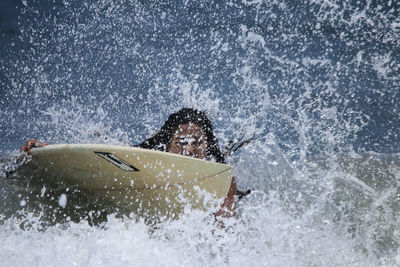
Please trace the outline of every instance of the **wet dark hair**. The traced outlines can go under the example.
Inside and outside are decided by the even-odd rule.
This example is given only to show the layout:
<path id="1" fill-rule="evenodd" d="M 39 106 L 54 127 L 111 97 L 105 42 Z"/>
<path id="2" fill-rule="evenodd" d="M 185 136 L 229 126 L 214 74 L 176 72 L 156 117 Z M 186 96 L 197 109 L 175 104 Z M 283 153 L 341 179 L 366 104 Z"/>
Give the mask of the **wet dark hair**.
<path id="1" fill-rule="evenodd" d="M 164 151 L 168 151 L 173 134 L 179 126 L 184 124 L 191 123 L 195 124 L 200 127 L 202 131 L 205 135 L 207 144 L 206 159 L 210 160 L 214 158 L 216 162 L 225 163 L 225 156 L 221 151 L 219 147 L 218 142 L 214 134 L 212 125 L 205 112 L 190 108 L 183 108 L 177 112 L 170 115 L 164 124 L 161 128 L 160 131 L 137 146 L 142 148 L 149 149 Z"/>

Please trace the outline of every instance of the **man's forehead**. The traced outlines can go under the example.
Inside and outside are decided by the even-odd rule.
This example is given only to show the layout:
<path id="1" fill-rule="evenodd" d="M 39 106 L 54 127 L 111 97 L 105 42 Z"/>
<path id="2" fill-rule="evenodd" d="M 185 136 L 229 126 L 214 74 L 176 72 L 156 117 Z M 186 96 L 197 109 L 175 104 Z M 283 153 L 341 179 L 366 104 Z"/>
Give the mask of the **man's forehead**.
<path id="1" fill-rule="evenodd" d="M 192 139 L 199 140 L 203 139 L 203 134 L 198 132 L 194 133 L 177 133 L 175 134 L 175 138 L 177 138 L 183 140 L 183 139 L 187 140 Z"/>
<path id="2" fill-rule="evenodd" d="M 196 128 L 200 128 L 199 125 L 196 124 L 191 122 L 189 122 L 187 123 L 181 124 L 177 127 L 180 129 L 188 128 L 189 129 Z"/>
<path id="3" fill-rule="evenodd" d="M 182 139 L 189 139 L 193 138 L 197 139 L 202 138 L 202 135 L 198 134 L 177 134 L 176 137 Z"/>
<path id="4" fill-rule="evenodd" d="M 176 133 L 184 132 L 185 133 L 195 133 L 199 132 L 202 133 L 201 127 L 198 126 L 198 125 L 191 123 L 187 123 L 189 124 L 179 125 L 177 128 L 175 132 Z"/>

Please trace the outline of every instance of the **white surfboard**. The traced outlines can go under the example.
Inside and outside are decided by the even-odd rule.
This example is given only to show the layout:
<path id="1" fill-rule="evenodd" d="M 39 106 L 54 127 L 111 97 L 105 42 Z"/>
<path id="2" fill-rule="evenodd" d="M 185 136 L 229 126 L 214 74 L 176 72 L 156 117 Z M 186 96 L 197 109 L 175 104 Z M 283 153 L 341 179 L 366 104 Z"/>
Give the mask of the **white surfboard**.
<path id="1" fill-rule="evenodd" d="M 175 154 L 125 146 L 86 144 L 60 144 L 31 149 L 32 160 L 18 171 L 22 174 L 32 176 L 33 181 L 39 181 L 47 186 L 57 185 L 61 184 L 74 186 L 110 200 L 139 215 L 150 216 L 163 216 L 169 218 L 179 217 L 186 205 L 196 209 L 217 209 L 228 193 L 232 180 L 232 168 L 227 165 L 183 156 Z"/>

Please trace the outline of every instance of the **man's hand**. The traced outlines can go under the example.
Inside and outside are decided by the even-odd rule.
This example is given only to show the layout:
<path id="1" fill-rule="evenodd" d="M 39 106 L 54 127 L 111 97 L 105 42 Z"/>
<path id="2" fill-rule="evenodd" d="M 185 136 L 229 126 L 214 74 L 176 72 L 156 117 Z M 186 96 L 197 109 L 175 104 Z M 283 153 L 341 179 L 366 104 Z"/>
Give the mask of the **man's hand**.
<path id="1" fill-rule="evenodd" d="M 48 145 L 48 144 L 43 142 L 39 142 L 33 139 L 30 139 L 25 142 L 24 146 L 21 147 L 21 151 L 23 151 L 27 153 L 29 155 L 31 155 L 31 151 L 30 153 L 31 148 L 36 147 L 40 147 Z"/>

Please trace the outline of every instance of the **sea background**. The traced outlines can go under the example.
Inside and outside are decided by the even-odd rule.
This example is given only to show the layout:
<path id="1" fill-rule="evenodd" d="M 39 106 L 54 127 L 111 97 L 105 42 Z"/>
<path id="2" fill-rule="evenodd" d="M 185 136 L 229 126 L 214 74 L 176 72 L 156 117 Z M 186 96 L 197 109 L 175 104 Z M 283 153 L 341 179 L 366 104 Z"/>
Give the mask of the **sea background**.
<path id="1" fill-rule="evenodd" d="M 395 1 L 261 1 L 177 1 L 97 0 L 91 1 L 1 0 L 0 8 L 0 154 L 2 158 L 0 180 L 0 258 L 3 266 L 239 266 L 245 264 L 253 266 L 392 266 L 400 264 L 400 135 L 400 3 Z M 193 107 L 206 111 L 213 123 L 220 146 L 224 148 L 231 139 L 254 138 L 252 142 L 228 159 L 234 170 L 240 189 L 253 191 L 239 205 L 237 218 L 225 221 L 229 228 L 222 230 L 205 221 L 206 213 L 188 211 L 180 220 L 162 223 L 155 229 L 138 220 L 122 216 L 110 211 L 99 225 L 91 226 L 86 219 L 73 220 L 75 207 L 72 201 L 61 202 L 56 197 L 53 204 L 40 206 L 28 188 L 7 177 L 5 172 L 18 167 L 14 160 L 20 156 L 19 149 L 27 138 L 33 138 L 52 143 L 77 143 L 136 144 L 155 133 L 170 114 L 183 107 Z M 51 213 L 64 215 L 49 219 Z"/>

